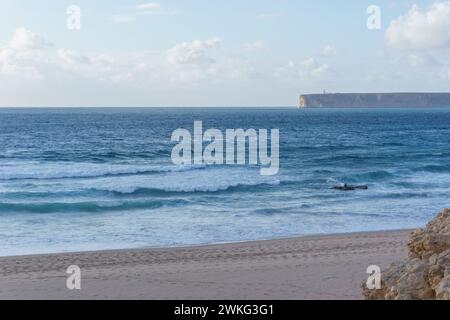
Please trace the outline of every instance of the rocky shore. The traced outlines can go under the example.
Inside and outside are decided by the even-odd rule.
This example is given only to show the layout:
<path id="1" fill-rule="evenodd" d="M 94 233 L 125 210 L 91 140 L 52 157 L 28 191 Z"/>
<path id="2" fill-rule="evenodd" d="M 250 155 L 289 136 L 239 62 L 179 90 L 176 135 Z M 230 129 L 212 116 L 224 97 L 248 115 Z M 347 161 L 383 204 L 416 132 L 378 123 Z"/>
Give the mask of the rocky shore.
<path id="1" fill-rule="evenodd" d="M 363 285 L 363 293 L 366 299 L 373 300 L 416 300 L 429 299 L 450 300 L 450 209 L 445 209 L 423 229 L 418 230 L 412 233 L 408 246 L 408 258 L 404 261 L 393 263 L 388 270 L 382 272 L 382 288 L 378 290 L 368 290 L 365 282 Z"/>

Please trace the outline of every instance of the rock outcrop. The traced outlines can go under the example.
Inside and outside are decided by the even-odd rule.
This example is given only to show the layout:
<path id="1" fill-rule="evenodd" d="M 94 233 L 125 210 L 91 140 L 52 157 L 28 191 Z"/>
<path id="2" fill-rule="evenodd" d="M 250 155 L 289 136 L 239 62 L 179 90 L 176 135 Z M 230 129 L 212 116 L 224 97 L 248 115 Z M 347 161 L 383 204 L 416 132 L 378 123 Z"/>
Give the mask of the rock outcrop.
<path id="1" fill-rule="evenodd" d="M 411 238 L 408 244 L 409 255 L 406 261 L 393 263 L 388 270 L 382 272 L 382 288 L 378 290 L 368 290 L 365 282 L 363 288 L 365 298 L 371 300 L 392 300 L 429 299 L 450 300 L 450 209 L 446 209 L 433 220 L 429 223 L 425 229 L 420 229 L 411 234 Z"/>

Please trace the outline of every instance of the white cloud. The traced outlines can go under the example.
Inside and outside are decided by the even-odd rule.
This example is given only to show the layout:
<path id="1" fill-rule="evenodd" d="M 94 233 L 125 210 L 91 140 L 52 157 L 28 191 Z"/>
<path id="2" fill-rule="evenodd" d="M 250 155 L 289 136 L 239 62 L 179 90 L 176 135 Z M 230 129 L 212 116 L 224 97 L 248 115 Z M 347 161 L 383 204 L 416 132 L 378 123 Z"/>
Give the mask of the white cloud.
<path id="1" fill-rule="evenodd" d="M 178 44 L 172 48 L 167 51 L 167 59 L 170 64 L 175 65 L 188 65 L 209 64 L 215 61 L 210 54 L 210 50 L 218 48 L 220 44 L 220 38 L 213 38 L 206 40 L 197 40 L 190 42 L 185 42 Z"/>
<path id="2" fill-rule="evenodd" d="M 51 42 L 48 41 L 41 36 L 31 31 L 24 28 L 17 28 L 10 42 L 9 47 L 16 50 L 38 50 L 46 48 L 52 46 Z"/>
<path id="3" fill-rule="evenodd" d="M 157 10 L 161 9 L 161 4 L 157 3 L 146 3 L 144 4 L 143 4 L 136 6 L 136 10 L 142 12 Z"/>
<path id="4" fill-rule="evenodd" d="M 326 64 L 319 63 L 316 59 L 312 58 L 310 58 L 301 62 L 300 65 L 299 71 L 300 75 L 311 76 L 315 78 L 319 78 L 321 77 L 329 71 L 329 66 Z"/>
<path id="5" fill-rule="evenodd" d="M 218 37 L 204 40 L 198 40 L 178 44 L 166 52 L 166 57 L 167 67 L 160 72 L 165 74 L 169 80 L 170 85 L 176 86 L 189 87 L 222 85 L 235 85 L 237 78 L 241 84 L 261 78 L 258 68 L 255 68 L 252 62 L 236 53 L 230 53 L 221 48 L 221 41 Z"/>
<path id="6" fill-rule="evenodd" d="M 8 45 L 0 48 L 0 80 L 10 79 L 14 76 L 23 79 L 43 80 L 60 84 L 74 82 L 79 83 L 82 87 L 91 89 L 103 85 L 109 86 L 119 84 L 125 86 L 131 90 L 177 90 L 183 88 L 195 86 L 200 83 L 204 85 L 213 85 L 217 83 L 226 83 L 232 79 L 238 78 L 244 82 L 254 71 L 251 65 L 244 59 L 226 54 L 220 50 L 220 40 L 216 38 L 181 43 L 166 51 L 153 52 L 99 53 L 84 54 L 72 49 L 64 48 L 54 48 L 46 51 L 49 42 L 30 31 L 15 33 Z"/>
<path id="7" fill-rule="evenodd" d="M 178 14 L 174 11 L 165 10 L 161 4 L 157 3 L 147 3 L 136 6 L 135 9 L 136 14 L 141 15 L 175 15 Z"/>
<path id="8" fill-rule="evenodd" d="M 244 43 L 241 48 L 245 51 L 250 51 L 248 52 L 254 51 L 258 51 L 267 49 L 268 47 L 264 42 L 260 41 L 256 41 L 252 42 Z"/>
<path id="9" fill-rule="evenodd" d="M 84 56 L 80 54 L 73 50 L 67 49 L 58 49 L 57 53 L 62 62 L 68 65 L 72 66 L 74 65 L 85 64 L 85 65 L 90 63 L 90 59 L 86 56 Z"/>
<path id="10" fill-rule="evenodd" d="M 334 46 L 330 45 L 327 45 L 322 49 L 321 54 L 322 56 L 327 57 L 334 56 L 337 54 L 337 50 Z"/>
<path id="11" fill-rule="evenodd" d="M 450 47 L 450 1 L 445 2 L 436 2 L 424 11 L 416 5 L 413 5 L 409 12 L 392 21 L 386 32 L 387 41 L 389 45 L 396 48 L 421 50 L 428 49 L 443 48 Z"/>
<path id="12" fill-rule="evenodd" d="M 15 31 L 10 41 L 4 46 L 0 47 L 0 74 L 12 77 L 33 80 L 39 80 L 43 78 L 39 67 L 47 63 L 48 59 L 43 51 L 52 46 L 52 43 L 48 41 L 43 37 L 25 28 L 18 28 Z"/>
<path id="13" fill-rule="evenodd" d="M 409 65 L 414 67 L 423 66 L 438 66 L 439 64 L 432 56 L 428 54 L 420 53 L 415 52 L 408 55 L 408 61 Z"/>
<path id="14" fill-rule="evenodd" d="M 281 67 L 276 70 L 276 76 L 286 80 L 303 80 L 308 81 L 318 80 L 322 79 L 330 73 L 330 68 L 328 64 L 321 63 L 312 57 L 299 62 L 289 61 L 287 64 Z"/>
<path id="15" fill-rule="evenodd" d="M 117 23 L 130 23 L 136 21 L 138 16 L 151 15 L 157 16 L 168 15 L 176 15 L 178 12 L 172 11 L 164 10 L 162 5 L 158 3 L 146 3 L 142 4 L 132 7 L 128 8 L 131 12 L 130 11 L 123 13 L 113 15 L 109 18 L 112 22 Z"/>
<path id="16" fill-rule="evenodd" d="M 44 79 L 42 75 L 35 67 L 31 66 L 24 65 L 11 63 L 5 63 L 7 64 L 3 64 L 0 70 L 1 74 L 15 78 L 19 78 L 29 80 L 39 80 Z"/>
<path id="17" fill-rule="evenodd" d="M 63 68 L 65 72 L 76 76 L 82 79 L 91 79 L 99 82 L 114 83 L 129 83 L 141 76 L 141 73 L 147 71 L 145 68 L 142 68 L 142 63 L 147 57 L 142 55 L 126 54 L 118 55 L 104 53 L 89 55 L 84 55 L 69 49 L 59 49 L 57 52 L 58 60 L 55 66 Z"/>

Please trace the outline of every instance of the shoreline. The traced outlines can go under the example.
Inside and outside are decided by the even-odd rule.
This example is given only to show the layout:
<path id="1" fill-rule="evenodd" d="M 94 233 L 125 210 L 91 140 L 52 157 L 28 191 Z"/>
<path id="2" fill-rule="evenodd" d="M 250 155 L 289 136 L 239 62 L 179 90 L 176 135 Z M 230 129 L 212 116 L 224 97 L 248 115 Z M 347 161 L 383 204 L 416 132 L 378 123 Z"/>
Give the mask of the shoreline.
<path id="1" fill-rule="evenodd" d="M 77 251 L 68 251 L 44 253 L 37 253 L 13 255 L 6 255 L 4 256 L 0 255 L 0 263 L 3 258 L 7 259 L 11 258 L 42 257 L 60 255 L 106 253 L 137 251 L 161 250 L 182 249 L 211 248 L 219 246 L 236 245 L 248 245 L 256 243 L 259 243 L 288 240 L 299 240 L 303 239 L 306 240 L 316 238 L 320 238 L 357 235 L 366 234 L 379 234 L 386 233 L 411 232 L 422 227 L 418 227 L 414 229 L 398 229 L 386 230 L 364 231 L 322 234 L 301 235 L 297 236 L 291 236 L 269 239 L 248 240 L 227 242 L 199 244 L 193 244 L 169 246 L 150 246 L 126 248 L 112 249 L 89 250 Z"/>
<path id="2" fill-rule="evenodd" d="M 393 262 L 406 257 L 406 244 L 412 230 L 389 231 L 363 232 L 332 235 L 321 235 L 201 246 L 109 250 L 86 252 L 0 257 L 0 299 L 207 299 L 276 299 L 362 299 L 361 283 L 367 277 L 366 270 L 369 265 L 376 264 L 385 269 Z M 81 267 L 81 290 L 69 291 L 66 287 L 66 269 L 73 264 Z"/>

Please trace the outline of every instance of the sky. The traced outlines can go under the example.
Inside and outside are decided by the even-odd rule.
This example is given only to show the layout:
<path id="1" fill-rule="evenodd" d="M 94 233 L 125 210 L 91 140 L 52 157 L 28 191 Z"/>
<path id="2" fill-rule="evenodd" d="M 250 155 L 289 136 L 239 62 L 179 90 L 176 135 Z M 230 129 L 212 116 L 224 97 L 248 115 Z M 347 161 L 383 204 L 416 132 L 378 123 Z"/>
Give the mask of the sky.
<path id="1" fill-rule="evenodd" d="M 0 0 L 0 107 L 35 106 L 105 107 L 170 106 L 295 106 L 300 94 L 328 92 L 369 92 L 450 91 L 450 1 L 352 0 L 341 1 L 265 0 L 172 0 L 151 2 L 124 0 L 37 0 Z"/>

